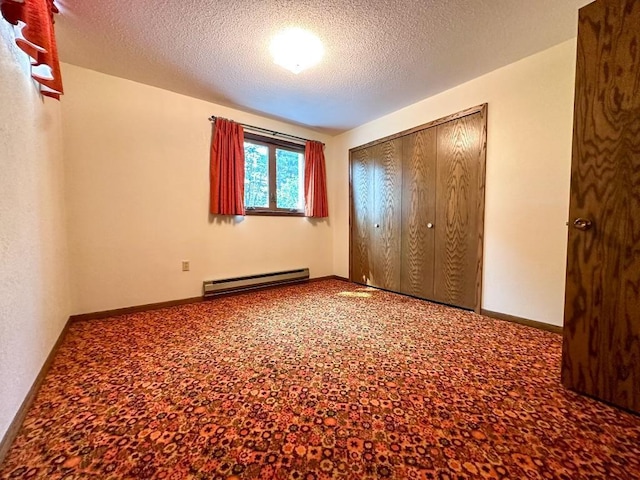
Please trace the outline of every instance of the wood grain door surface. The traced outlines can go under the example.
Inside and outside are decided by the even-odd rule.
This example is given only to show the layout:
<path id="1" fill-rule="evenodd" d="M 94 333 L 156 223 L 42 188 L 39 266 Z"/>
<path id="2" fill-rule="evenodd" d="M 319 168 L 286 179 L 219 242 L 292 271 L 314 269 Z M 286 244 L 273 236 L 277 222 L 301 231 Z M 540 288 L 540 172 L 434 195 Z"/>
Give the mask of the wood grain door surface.
<path id="1" fill-rule="evenodd" d="M 350 150 L 350 279 L 355 282 L 480 311 L 483 240 L 487 105 L 484 104 L 404 132 Z"/>
<path id="2" fill-rule="evenodd" d="M 401 235 L 401 279 L 400 292 L 426 299 L 434 299 L 435 226 L 436 180 L 436 127 L 409 134 L 403 138 L 403 160 Z"/>
<path id="3" fill-rule="evenodd" d="M 374 187 L 375 147 L 370 147 L 351 152 L 351 199 L 350 268 L 351 281 L 369 285 L 373 275 L 373 266 L 372 249 L 374 242 L 373 232 L 374 212 Z"/>
<path id="4" fill-rule="evenodd" d="M 402 139 L 397 139 L 378 144 L 376 148 L 374 176 L 374 186 L 375 190 L 374 201 L 373 268 L 373 280 L 371 285 L 385 289 L 396 291 L 400 290 L 400 263 L 401 245 L 400 241 L 401 225 L 402 151 Z"/>
<path id="5" fill-rule="evenodd" d="M 576 83 L 565 310 L 562 380 L 567 387 L 640 413 L 640 0 L 600 0 L 580 9 Z"/>
<path id="6" fill-rule="evenodd" d="M 479 206 L 484 188 L 484 162 L 482 137 L 484 122 L 481 114 L 477 113 L 439 125 L 437 129 L 437 174 L 436 189 L 437 193 L 435 223 L 435 255 L 434 300 L 441 302 L 473 309 L 476 305 L 478 270 L 480 268 L 478 256 L 478 236 L 480 217 Z"/>

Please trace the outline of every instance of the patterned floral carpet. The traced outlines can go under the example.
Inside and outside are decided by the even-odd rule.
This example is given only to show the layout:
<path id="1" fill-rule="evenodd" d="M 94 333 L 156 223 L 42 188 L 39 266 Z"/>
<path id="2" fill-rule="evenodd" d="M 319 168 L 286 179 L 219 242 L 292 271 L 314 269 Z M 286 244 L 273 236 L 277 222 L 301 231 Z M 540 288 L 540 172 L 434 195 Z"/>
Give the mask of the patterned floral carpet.
<path id="1" fill-rule="evenodd" d="M 0 478 L 93 479 L 149 478 L 160 479 L 433 479 L 499 478 L 616 479 L 640 478 L 640 418 L 562 389 L 558 381 L 562 339 L 557 335 L 339 281 L 324 281 L 104 320 L 76 322 L 72 326 L 14 444 L 0 469 Z"/>

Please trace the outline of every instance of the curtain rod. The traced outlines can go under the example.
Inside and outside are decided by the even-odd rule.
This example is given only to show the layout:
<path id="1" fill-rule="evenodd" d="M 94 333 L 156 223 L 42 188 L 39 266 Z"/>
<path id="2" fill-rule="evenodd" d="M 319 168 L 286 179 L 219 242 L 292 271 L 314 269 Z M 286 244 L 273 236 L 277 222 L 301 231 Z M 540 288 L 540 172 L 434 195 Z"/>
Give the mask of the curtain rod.
<path id="1" fill-rule="evenodd" d="M 301 137 L 289 134 L 279 132 L 272 130 L 254 126 L 249 124 L 239 123 L 245 128 L 251 130 L 269 134 L 273 136 L 278 136 L 305 142 L 310 141 L 314 141 L 316 140 L 311 140 Z M 219 117 L 212 116 L 208 119 L 213 122 Z M 324 146 L 324 142 L 320 142 L 323 146 Z"/>

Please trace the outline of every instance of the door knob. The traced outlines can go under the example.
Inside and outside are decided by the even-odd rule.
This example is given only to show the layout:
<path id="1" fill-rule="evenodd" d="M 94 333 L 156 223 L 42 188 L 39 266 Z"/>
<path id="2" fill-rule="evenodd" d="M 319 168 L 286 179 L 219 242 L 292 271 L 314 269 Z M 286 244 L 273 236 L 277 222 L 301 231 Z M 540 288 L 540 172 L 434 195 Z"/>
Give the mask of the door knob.
<path id="1" fill-rule="evenodd" d="M 581 218 L 577 218 L 573 223 L 574 228 L 584 231 L 588 230 L 592 227 L 592 223 L 590 220 Z"/>
<path id="2" fill-rule="evenodd" d="M 428 223 L 427 226 L 428 229 L 432 229 L 434 227 L 433 223 Z"/>

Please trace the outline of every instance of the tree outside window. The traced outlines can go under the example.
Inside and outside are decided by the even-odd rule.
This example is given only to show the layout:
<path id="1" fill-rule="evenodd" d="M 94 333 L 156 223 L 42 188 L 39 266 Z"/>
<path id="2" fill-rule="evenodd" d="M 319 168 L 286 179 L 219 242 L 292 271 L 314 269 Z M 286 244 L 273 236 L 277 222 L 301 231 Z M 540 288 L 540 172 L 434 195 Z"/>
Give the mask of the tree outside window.
<path id="1" fill-rule="evenodd" d="M 244 148 L 245 152 L 245 206 L 247 214 L 289 214 L 300 215 L 304 210 L 304 146 L 251 134 L 245 134 Z"/>

